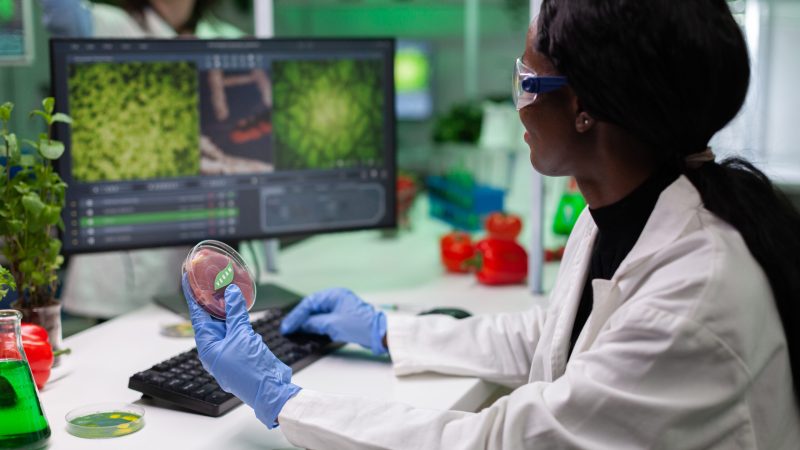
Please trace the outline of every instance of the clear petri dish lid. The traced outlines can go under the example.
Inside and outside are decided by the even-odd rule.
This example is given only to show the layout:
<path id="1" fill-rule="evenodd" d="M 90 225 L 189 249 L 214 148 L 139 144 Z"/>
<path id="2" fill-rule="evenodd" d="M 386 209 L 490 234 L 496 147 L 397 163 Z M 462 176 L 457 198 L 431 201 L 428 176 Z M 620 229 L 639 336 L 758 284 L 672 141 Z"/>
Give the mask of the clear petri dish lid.
<path id="1" fill-rule="evenodd" d="M 239 253 L 225 243 L 214 240 L 205 240 L 198 243 L 188 254 L 182 266 L 182 274 L 186 274 L 189 287 L 197 304 L 213 317 L 224 321 L 226 316 L 224 292 L 228 285 L 234 284 L 239 287 L 244 297 L 247 310 L 250 310 L 255 302 L 256 291 L 255 278 L 251 270 L 246 264 Z"/>
<path id="2" fill-rule="evenodd" d="M 79 437 L 93 439 L 121 437 L 135 432 L 143 428 L 145 411 L 142 407 L 133 404 L 117 403 L 99 403 L 75 408 L 66 415 L 67 429 L 69 433 Z"/>

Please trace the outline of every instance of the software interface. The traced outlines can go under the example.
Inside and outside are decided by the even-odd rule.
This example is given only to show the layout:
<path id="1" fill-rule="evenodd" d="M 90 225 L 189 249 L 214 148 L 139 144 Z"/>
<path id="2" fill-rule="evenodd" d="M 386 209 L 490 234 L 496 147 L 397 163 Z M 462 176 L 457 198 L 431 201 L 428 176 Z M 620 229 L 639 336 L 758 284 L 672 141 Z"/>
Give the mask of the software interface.
<path id="1" fill-rule="evenodd" d="M 413 120 L 422 120 L 430 118 L 433 112 L 433 97 L 431 91 L 432 79 L 429 47 L 425 42 L 401 40 L 397 42 L 395 61 L 396 112 L 398 119 Z"/>
<path id="2" fill-rule="evenodd" d="M 13 64 L 26 62 L 30 59 L 31 43 L 31 38 L 29 30 L 30 12 L 28 9 L 31 5 L 20 0 L 0 0 L 0 64 L 7 63 Z"/>
<path id="3" fill-rule="evenodd" d="M 52 41 L 52 66 L 57 109 L 72 116 L 74 124 L 56 130 L 68 149 L 57 167 L 69 186 L 64 212 L 66 252 L 95 251 L 188 243 L 207 238 L 230 240 L 313 232 L 391 226 L 395 223 L 395 152 L 393 88 L 393 40 L 346 41 L 318 40 L 157 41 L 89 40 Z"/>

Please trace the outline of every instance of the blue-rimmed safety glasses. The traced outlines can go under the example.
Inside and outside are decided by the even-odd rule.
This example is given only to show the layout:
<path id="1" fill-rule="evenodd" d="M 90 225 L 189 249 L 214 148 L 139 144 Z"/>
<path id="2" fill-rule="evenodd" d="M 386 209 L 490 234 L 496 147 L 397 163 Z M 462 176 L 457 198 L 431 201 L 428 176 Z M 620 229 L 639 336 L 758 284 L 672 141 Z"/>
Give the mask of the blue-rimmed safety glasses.
<path id="1" fill-rule="evenodd" d="M 561 88 L 567 84 L 567 79 L 563 76 L 540 76 L 522 62 L 521 58 L 517 58 L 513 78 L 513 86 L 512 88 L 513 100 L 517 110 L 520 110 L 534 101 L 538 94 L 545 93 Z"/>

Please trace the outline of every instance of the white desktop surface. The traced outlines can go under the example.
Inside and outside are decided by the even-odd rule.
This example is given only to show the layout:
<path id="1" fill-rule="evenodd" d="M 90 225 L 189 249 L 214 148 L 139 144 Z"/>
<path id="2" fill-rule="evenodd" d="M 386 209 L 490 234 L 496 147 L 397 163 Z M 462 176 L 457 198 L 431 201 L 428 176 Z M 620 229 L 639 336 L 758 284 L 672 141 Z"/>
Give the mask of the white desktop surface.
<path id="1" fill-rule="evenodd" d="M 142 402 L 139 393 L 127 388 L 128 377 L 194 346 L 193 339 L 169 338 L 158 334 L 162 325 L 182 320 L 179 316 L 155 305 L 150 305 L 65 339 L 65 345 L 74 351 L 54 373 L 54 378 L 39 394 L 52 430 L 49 449 L 131 448 L 151 450 L 173 448 L 206 449 L 292 448 L 278 429 L 270 431 L 258 421 L 250 407 L 240 406 L 218 419 L 169 409 Z M 446 225 L 419 217 L 425 211 L 417 204 L 413 230 L 400 232 L 396 238 L 383 238 L 377 230 L 319 236 L 304 241 L 282 252 L 279 263 L 280 274 L 265 279 L 301 293 L 334 286 L 348 286 L 370 303 L 408 305 L 412 307 L 455 306 L 480 314 L 504 311 L 521 311 L 546 300 L 531 295 L 526 286 L 489 287 L 478 284 L 473 275 L 451 275 L 443 273 L 438 254 L 438 238 L 450 229 Z M 418 407 L 441 409 L 475 410 L 486 401 L 496 387 L 474 378 L 425 374 L 395 378 L 389 360 L 375 357 L 355 346 L 350 345 L 298 372 L 292 379 L 299 386 L 320 391 L 399 401 Z M 134 434 L 109 440 L 91 440 L 74 437 L 65 431 L 65 416 L 70 410 L 85 405 L 110 401 L 140 403 L 146 410 L 144 428 Z"/>

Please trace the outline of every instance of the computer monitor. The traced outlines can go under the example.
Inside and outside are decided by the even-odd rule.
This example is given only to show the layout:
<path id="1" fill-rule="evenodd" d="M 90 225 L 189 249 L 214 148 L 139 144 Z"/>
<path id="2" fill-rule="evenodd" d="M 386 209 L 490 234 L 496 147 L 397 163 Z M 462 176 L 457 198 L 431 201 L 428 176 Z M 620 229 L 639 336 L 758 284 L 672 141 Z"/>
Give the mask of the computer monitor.
<path id="1" fill-rule="evenodd" d="M 56 135 L 67 147 L 56 167 L 68 186 L 64 214 L 63 249 L 66 254 L 189 244 L 210 238 L 234 243 L 244 239 L 396 226 L 396 149 L 393 65 L 394 41 L 390 39 L 99 40 L 64 39 L 51 41 L 51 62 L 56 109 L 73 116 L 73 126 L 57 126 Z"/>
<path id="2" fill-rule="evenodd" d="M 33 58 L 33 40 L 31 30 L 31 12 L 32 2 L 20 0 L 0 0 L 0 65 L 17 65 L 30 63 Z"/>
<path id="3" fill-rule="evenodd" d="M 430 46 L 423 41 L 399 40 L 397 46 L 395 61 L 396 111 L 398 119 L 405 120 L 424 120 L 431 117 L 433 110 L 433 102 L 431 90 L 432 71 L 430 61 Z"/>

